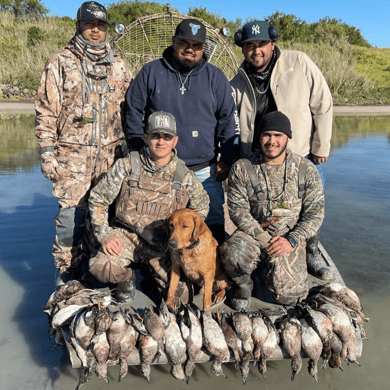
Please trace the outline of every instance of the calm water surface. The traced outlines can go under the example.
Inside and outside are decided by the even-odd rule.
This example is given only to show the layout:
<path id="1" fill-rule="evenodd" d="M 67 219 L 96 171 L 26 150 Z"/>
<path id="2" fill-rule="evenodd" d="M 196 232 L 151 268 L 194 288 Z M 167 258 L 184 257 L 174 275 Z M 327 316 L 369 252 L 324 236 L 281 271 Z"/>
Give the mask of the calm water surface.
<path id="1" fill-rule="evenodd" d="M 244 389 L 369 389 L 389 389 L 390 317 L 390 217 L 390 119 L 383 117 L 337 117 L 335 121 L 331 157 L 325 165 L 326 191 L 326 217 L 321 232 L 321 241 L 339 268 L 347 285 L 358 293 L 364 307 L 364 313 L 372 319 L 365 327 L 369 340 L 364 341 L 363 356 L 359 359 L 361 366 L 343 364 L 344 372 L 328 369 L 319 371 L 319 383 L 315 384 L 313 378 L 308 374 L 306 360 L 294 383 L 290 381 L 290 360 L 268 363 L 266 382 L 253 367 Z M 33 116 L 0 122 L 0 368 L 0 390 L 75 389 L 80 371 L 71 368 L 68 358 L 60 347 L 53 348 L 53 341 L 48 342 L 48 326 L 42 309 L 53 290 L 55 271 L 51 254 L 51 248 L 54 235 L 54 217 L 57 211 L 56 201 L 51 194 L 51 184 L 40 172 L 37 144 L 34 137 Z M 223 388 L 227 390 L 242 387 L 241 377 L 231 363 L 223 368 L 229 379 L 218 378 L 211 374 L 209 364 L 197 366 L 189 386 L 172 378 L 169 373 L 169 366 L 152 366 L 152 383 L 148 384 L 136 367 L 130 367 L 129 375 L 120 383 L 116 383 L 118 367 L 109 368 L 110 385 L 94 377 L 81 389 L 188 389 Z"/>

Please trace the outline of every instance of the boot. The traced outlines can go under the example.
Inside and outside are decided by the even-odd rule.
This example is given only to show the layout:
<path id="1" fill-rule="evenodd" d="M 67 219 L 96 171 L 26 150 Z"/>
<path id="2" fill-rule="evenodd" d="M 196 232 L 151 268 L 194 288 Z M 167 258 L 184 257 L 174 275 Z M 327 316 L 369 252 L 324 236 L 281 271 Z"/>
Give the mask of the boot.
<path id="1" fill-rule="evenodd" d="M 249 308 L 251 303 L 251 296 L 253 288 L 253 282 L 250 275 L 244 275 L 233 279 L 235 285 L 235 292 L 230 302 L 231 307 L 235 310 L 238 311 Z"/>
<path id="2" fill-rule="evenodd" d="M 213 236 L 216 240 L 218 243 L 218 245 L 222 245 L 225 241 L 225 229 L 224 225 L 211 225 L 213 226 L 209 226 L 209 228 L 211 231 Z"/>
<path id="3" fill-rule="evenodd" d="M 330 267 L 326 266 L 319 253 L 318 249 L 318 245 L 319 233 L 307 240 L 306 245 L 307 243 L 306 250 L 306 257 L 308 272 L 312 275 L 320 279 L 325 280 L 329 280 L 333 279 L 333 275 Z"/>
<path id="4" fill-rule="evenodd" d="M 135 274 L 133 270 L 132 277 L 127 281 L 118 283 L 115 292 L 115 299 L 120 303 L 129 303 L 133 301 L 135 297 L 136 288 L 135 283 Z"/>

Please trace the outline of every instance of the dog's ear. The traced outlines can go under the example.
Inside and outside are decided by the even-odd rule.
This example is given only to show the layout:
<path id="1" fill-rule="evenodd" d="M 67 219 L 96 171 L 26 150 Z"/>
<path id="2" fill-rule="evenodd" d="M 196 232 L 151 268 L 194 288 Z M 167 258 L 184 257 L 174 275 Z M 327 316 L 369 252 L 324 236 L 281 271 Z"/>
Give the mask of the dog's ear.
<path id="1" fill-rule="evenodd" d="M 197 215 L 193 217 L 194 223 L 194 229 L 192 234 L 192 238 L 194 242 L 195 241 L 198 240 L 201 235 L 206 233 L 207 229 L 207 226 L 203 220 L 200 216 Z"/>
<path id="2" fill-rule="evenodd" d="M 163 223 L 163 228 L 169 235 L 169 220 L 173 213 L 173 212 L 169 214 L 166 218 Z"/>

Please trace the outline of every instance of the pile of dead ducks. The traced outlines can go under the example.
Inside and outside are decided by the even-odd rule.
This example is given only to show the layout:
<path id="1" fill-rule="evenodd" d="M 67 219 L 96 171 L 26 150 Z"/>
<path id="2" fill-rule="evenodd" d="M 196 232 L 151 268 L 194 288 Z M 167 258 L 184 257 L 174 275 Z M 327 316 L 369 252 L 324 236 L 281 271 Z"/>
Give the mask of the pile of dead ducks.
<path id="1" fill-rule="evenodd" d="M 283 309 L 277 317 L 268 314 L 266 309 L 253 312 L 214 312 L 197 310 L 191 305 L 181 305 L 173 311 L 162 302 L 158 309 L 147 308 L 142 312 L 121 308 L 111 296 L 111 292 L 87 289 L 79 281 L 69 281 L 54 292 L 49 299 L 44 309 L 48 317 L 51 335 L 55 335 L 56 344 L 63 345 L 65 328 L 70 333 L 69 341 L 76 352 L 82 367 L 76 390 L 91 378 L 93 372 L 108 383 L 107 365 L 120 365 L 119 382 L 127 375 L 129 360 L 138 362 L 146 379 L 151 382 L 151 364 L 168 363 L 172 365 L 170 373 L 176 378 L 188 383 L 195 368 L 196 362 L 212 360 L 211 370 L 215 375 L 226 377 L 223 371 L 223 363 L 235 362 L 245 384 L 248 375 L 251 361 L 266 379 L 267 360 L 275 359 L 275 351 L 281 352 L 283 357 L 291 357 L 292 381 L 302 368 L 302 357 L 308 358 L 308 371 L 317 383 L 317 362 L 322 357 L 322 368 L 338 368 L 343 370 L 342 362 L 359 364 L 357 360 L 362 354 L 362 341 L 366 336 L 362 323 L 370 320 L 365 317 L 358 297 L 351 289 L 334 282 L 312 288 L 307 298 L 293 307 Z"/>

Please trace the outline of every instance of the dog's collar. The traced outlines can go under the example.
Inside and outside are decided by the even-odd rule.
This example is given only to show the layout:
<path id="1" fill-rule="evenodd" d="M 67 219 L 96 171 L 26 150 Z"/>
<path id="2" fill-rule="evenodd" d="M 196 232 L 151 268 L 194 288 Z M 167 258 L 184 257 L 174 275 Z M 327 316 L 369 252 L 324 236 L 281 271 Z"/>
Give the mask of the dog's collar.
<path id="1" fill-rule="evenodd" d="M 200 239 L 198 239 L 195 241 L 190 245 L 182 249 L 193 249 L 199 245 L 200 243 Z"/>

